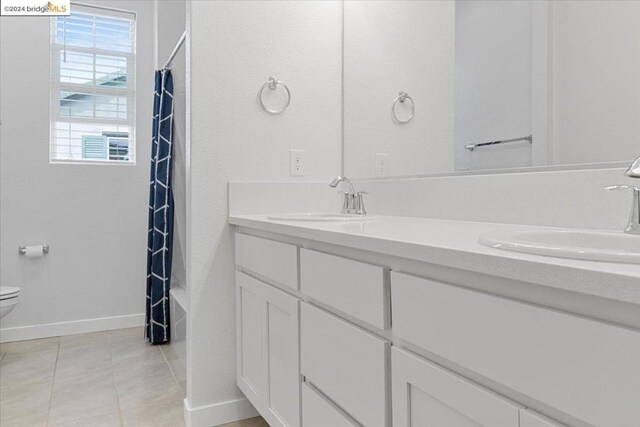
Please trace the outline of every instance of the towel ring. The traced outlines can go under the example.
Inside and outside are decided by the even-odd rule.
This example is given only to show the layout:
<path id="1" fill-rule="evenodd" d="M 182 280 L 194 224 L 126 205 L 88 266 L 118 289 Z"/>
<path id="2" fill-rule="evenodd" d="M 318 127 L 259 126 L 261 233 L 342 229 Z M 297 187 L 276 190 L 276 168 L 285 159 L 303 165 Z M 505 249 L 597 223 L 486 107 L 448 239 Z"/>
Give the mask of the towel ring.
<path id="1" fill-rule="evenodd" d="M 394 118 L 397 122 L 402 124 L 407 123 L 414 117 L 415 111 L 415 103 L 413 99 L 406 92 L 400 91 L 398 96 L 395 99 L 392 108 L 392 113 Z M 396 112 L 396 108 L 399 103 L 403 103 L 407 100 L 410 100 L 412 105 L 411 112 L 408 118 L 404 120 L 399 119 Z"/>
<path id="2" fill-rule="evenodd" d="M 262 86 L 258 93 L 258 97 L 260 104 L 264 111 L 270 114 L 279 114 L 283 112 L 287 109 L 290 104 L 291 100 L 291 94 L 289 88 L 282 82 L 278 80 L 274 77 L 269 77 L 268 81 Z M 273 110 L 266 107 L 263 100 L 263 94 L 265 89 L 267 88 L 271 90 L 277 90 L 278 85 L 280 85 L 285 89 L 287 96 L 287 100 L 285 105 L 279 110 Z"/>

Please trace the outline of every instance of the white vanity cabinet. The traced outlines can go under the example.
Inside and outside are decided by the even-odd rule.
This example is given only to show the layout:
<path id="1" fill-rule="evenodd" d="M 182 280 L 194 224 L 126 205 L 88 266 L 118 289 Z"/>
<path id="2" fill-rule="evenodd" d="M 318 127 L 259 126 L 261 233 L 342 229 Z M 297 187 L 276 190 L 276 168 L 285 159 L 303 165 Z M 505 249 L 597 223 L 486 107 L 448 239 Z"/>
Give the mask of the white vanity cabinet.
<path id="1" fill-rule="evenodd" d="M 300 427 L 299 321 L 299 300 L 296 298 L 241 272 L 236 272 L 237 384 L 251 402 L 272 427 Z"/>
<path id="2" fill-rule="evenodd" d="M 350 257 L 334 255 L 330 246 L 300 239 L 298 245 L 237 233 L 237 384 L 271 426 L 334 427 L 563 427 L 640 427 L 640 330 L 493 294 L 473 288 L 474 274 L 465 275 L 466 286 L 446 283 L 425 277 L 433 271 L 429 264 L 417 275 L 391 271 L 399 259 L 378 255 L 340 249 L 335 251 Z"/>

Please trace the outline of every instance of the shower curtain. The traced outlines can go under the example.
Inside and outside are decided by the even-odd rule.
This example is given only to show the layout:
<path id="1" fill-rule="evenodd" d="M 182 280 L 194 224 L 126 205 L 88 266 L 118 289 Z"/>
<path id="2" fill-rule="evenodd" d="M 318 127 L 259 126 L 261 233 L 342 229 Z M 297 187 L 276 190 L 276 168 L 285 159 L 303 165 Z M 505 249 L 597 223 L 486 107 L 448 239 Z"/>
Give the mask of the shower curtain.
<path id="1" fill-rule="evenodd" d="M 173 79 L 170 69 L 157 70 L 155 76 L 155 93 L 154 97 L 150 184 L 148 223 L 147 277 L 146 288 L 146 308 L 145 339 L 153 344 L 170 341 L 169 310 L 169 296 L 172 260 L 173 228 L 173 214 L 174 206 L 171 174 L 172 170 L 173 112 Z"/>

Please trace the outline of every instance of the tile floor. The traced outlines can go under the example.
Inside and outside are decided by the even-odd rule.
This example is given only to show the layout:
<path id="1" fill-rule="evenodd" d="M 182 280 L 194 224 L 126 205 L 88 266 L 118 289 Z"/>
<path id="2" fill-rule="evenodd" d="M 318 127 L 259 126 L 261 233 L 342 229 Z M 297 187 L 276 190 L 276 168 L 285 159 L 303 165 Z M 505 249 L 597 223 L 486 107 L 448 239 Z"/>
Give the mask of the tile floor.
<path id="1" fill-rule="evenodd" d="M 183 399 L 186 382 L 184 369 L 169 345 L 151 346 L 144 341 L 142 328 L 125 329 L 28 341 L 0 344 L 0 426 L 5 427 L 94 427 L 128 426 L 183 427 Z M 268 425 L 260 418 L 229 424 L 228 427 L 262 427 Z"/>

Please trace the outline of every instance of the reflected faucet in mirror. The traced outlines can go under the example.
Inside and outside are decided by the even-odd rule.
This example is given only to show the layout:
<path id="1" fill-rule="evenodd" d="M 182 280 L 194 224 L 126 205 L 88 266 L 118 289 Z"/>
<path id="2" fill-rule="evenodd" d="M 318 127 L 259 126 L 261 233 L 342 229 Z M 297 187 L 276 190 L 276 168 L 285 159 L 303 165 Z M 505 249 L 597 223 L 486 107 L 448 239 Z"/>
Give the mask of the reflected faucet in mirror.
<path id="1" fill-rule="evenodd" d="M 346 177 L 338 176 L 329 184 L 331 188 L 336 188 L 341 183 L 347 186 L 347 191 L 344 191 L 343 207 L 341 212 L 344 214 L 350 214 L 363 216 L 367 214 L 364 204 L 363 196 L 368 193 L 363 191 L 356 192 L 352 182 Z"/>

